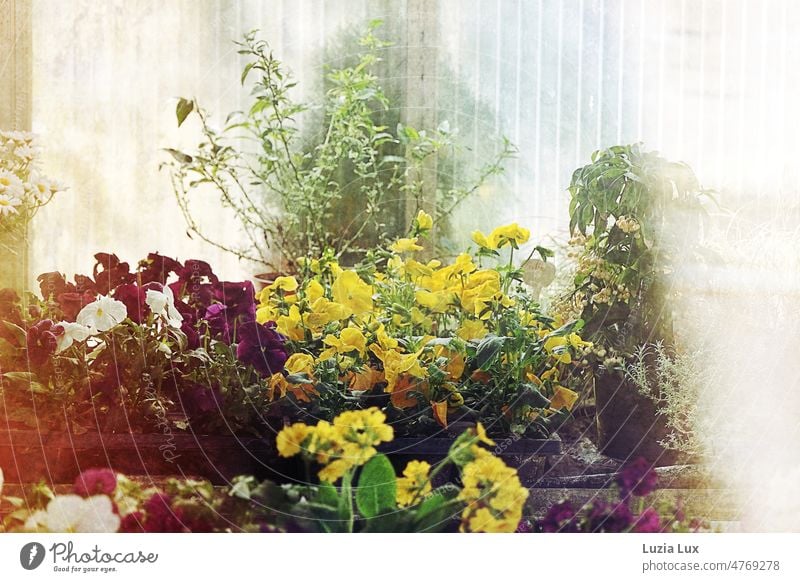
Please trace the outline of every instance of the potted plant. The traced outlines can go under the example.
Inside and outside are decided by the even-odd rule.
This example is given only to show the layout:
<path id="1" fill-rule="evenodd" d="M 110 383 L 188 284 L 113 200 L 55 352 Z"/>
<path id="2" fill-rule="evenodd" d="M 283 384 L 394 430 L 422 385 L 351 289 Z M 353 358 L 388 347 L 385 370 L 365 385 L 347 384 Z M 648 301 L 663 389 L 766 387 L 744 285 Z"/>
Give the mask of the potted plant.
<path id="1" fill-rule="evenodd" d="M 23 481 L 47 475 L 56 481 L 73 479 L 81 465 L 107 466 L 133 473 L 188 472 L 222 480 L 267 462 L 270 442 L 259 437 L 274 434 L 283 424 L 282 419 L 271 417 L 266 379 L 281 370 L 287 357 L 284 338 L 270 325 L 255 322 L 255 293 L 252 283 L 220 281 L 206 262 L 194 260 L 182 262 L 153 253 L 133 268 L 114 255 L 98 252 L 92 276 L 77 275 L 72 283 L 57 271 L 39 276 L 41 297 L 30 294 L 24 304 L 10 291 L 0 293 L 0 384 L 4 430 L 0 434 L 0 458 L 7 469 L 7 477 Z"/>
<path id="2" fill-rule="evenodd" d="M 530 232 L 516 224 L 502 226 L 487 235 L 477 231 L 473 235 L 475 247 L 451 260 L 420 260 L 433 219 L 420 210 L 408 234 L 384 248 L 373 249 L 355 269 L 341 268 L 333 252 L 301 262 L 301 274 L 279 278 L 260 292 L 257 321 L 276 321 L 276 330 L 287 338 L 288 358 L 284 371 L 269 379 L 274 404 L 288 417 L 331 419 L 343 411 L 378 406 L 392 422 L 398 437 L 388 452 L 394 457 L 423 451 L 435 458 L 442 458 L 465 423 L 483 422 L 492 437 L 504 440 L 499 450 L 525 460 L 536 454 L 555 454 L 560 449 L 548 438 L 568 416 L 579 395 L 571 389 L 573 363 L 591 346 L 578 335 L 579 322 L 555 321 L 540 310 L 523 278 L 526 263 L 536 254 L 547 260 L 551 252 L 539 246 L 521 254 L 520 246 L 528 242 Z"/>
<path id="3" fill-rule="evenodd" d="M 416 128 L 387 119 L 398 106 L 390 102 L 375 71 L 388 44 L 376 34 L 380 21 L 374 21 L 358 40 L 356 60 L 328 69 L 321 105 L 315 107 L 292 99 L 292 89 L 297 83 L 265 42 L 252 31 L 238 44 L 240 53 L 248 59 L 241 76 L 242 84 L 252 82 L 252 101 L 246 110 L 229 113 L 222 129 L 215 128 L 208 114 L 195 99 L 179 99 L 176 112 L 179 127 L 192 118 L 198 122 L 202 140 L 192 151 L 166 150 L 172 155 L 167 163 L 177 200 L 187 222 L 189 232 L 215 246 L 269 271 L 260 279 L 273 280 L 278 276 L 298 273 L 302 259 L 332 253 L 335 260 L 349 266 L 364 258 L 370 249 L 382 246 L 406 232 L 417 208 L 424 208 L 432 217 L 436 228 L 443 229 L 458 205 L 478 190 L 490 177 L 502 172 L 504 162 L 515 154 L 515 147 L 503 139 L 497 154 L 463 185 L 454 183 L 443 163 L 441 173 L 428 170 L 435 157 L 451 161 L 458 158 L 456 131 L 443 122 L 438 128 Z M 202 188 L 219 195 L 220 212 L 229 212 L 241 225 L 246 241 L 244 245 L 233 245 L 210 236 L 195 215 L 192 196 Z"/>
<path id="4" fill-rule="evenodd" d="M 595 344 L 590 356 L 589 381 L 593 384 L 596 402 L 598 439 L 602 450 L 612 456 L 622 458 L 641 455 L 663 462 L 669 458 L 658 442 L 665 437 L 665 427 L 651 399 L 641 394 L 625 375 L 626 364 L 640 345 L 659 341 L 666 346 L 674 345 L 672 290 L 670 278 L 679 262 L 696 258 L 699 254 L 704 211 L 703 204 L 709 193 L 701 188 L 695 175 L 687 165 L 668 161 L 655 153 L 645 151 L 638 145 L 618 146 L 593 153 L 591 163 L 574 171 L 570 186 L 570 228 L 577 251 L 578 268 L 566 303 L 585 322 L 583 334 Z"/>

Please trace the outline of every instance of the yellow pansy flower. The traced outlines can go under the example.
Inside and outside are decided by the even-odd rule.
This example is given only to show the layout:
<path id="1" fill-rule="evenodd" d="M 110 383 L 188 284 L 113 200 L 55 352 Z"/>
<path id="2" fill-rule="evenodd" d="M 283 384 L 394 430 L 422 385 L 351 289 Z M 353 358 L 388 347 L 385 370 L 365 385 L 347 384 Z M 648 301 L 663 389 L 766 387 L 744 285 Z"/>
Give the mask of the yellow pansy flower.
<path id="1" fill-rule="evenodd" d="M 314 359 L 311 355 L 303 353 L 295 353 L 288 358 L 284 366 L 286 371 L 291 374 L 299 374 L 304 373 L 313 378 L 314 368 Z"/>
<path id="2" fill-rule="evenodd" d="M 394 349 L 386 350 L 382 349 L 379 345 L 373 344 L 370 349 L 381 361 L 384 366 L 384 373 L 387 384 L 385 391 L 389 393 L 393 392 L 401 375 L 406 374 L 418 378 L 423 378 L 427 376 L 427 371 L 421 366 L 418 358 L 422 354 L 422 349 L 416 352 L 408 354 L 401 354 Z"/>
<path id="3" fill-rule="evenodd" d="M 417 228 L 421 231 L 427 231 L 433 228 L 433 217 L 422 210 L 419 210 L 415 219 L 416 220 Z"/>
<path id="4" fill-rule="evenodd" d="M 510 244 L 520 245 L 528 241 L 530 237 L 530 231 L 520 226 L 516 222 L 511 224 L 495 228 L 489 236 L 489 240 L 490 248 L 497 249 Z"/>
<path id="5" fill-rule="evenodd" d="M 479 320 L 465 320 L 456 333 L 458 337 L 464 340 L 479 339 L 485 337 L 488 331 L 483 322 Z"/>
<path id="6" fill-rule="evenodd" d="M 350 308 L 355 315 L 359 316 L 371 311 L 373 307 L 373 303 L 372 296 L 374 291 L 372 287 L 362 280 L 355 271 L 350 270 L 340 272 L 332 286 L 332 292 L 334 301 Z"/>
<path id="7" fill-rule="evenodd" d="M 298 283 L 294 276 L 278 276 L 274 281 L 269 287 L 272 291 L 280 290 L 286 292 L 295 292 L 298 288 Z"/>
<path id="8" fill-rule="evenodd" d="M 478 230 L 471 232 L 471 237 L 474 242 L 480 247 L 492 250 L 496 248 L 491 241 L 485 234 Z"/>
<path id="9" fill-rule="evenodd" d="M 324 289 L 320 282 L 315 279 L 311 279 L 306 285 L 304 291 L 304 297 L 310 302 L 308 303 L 312 303 L 324 296 Z"/>
<path id="10" fill-rule="evenodd" d="M 330 334 L 324 338 L 323 343 L 330 347 L 322 352 L 319 357 L 320 360 L 325 360 L 336 354 L 345 354 L 354 351 L 363 356 L 366 351 L 366 339 L 362 332 L 356 328 L 349 327 L 342 330 L 338 338 L 334 335 Z"/>
<path id="11" fill-rule="evenodd" d="M 568 342 L 567 338 L 560 336 L 554 336 L 547 339 L 544 344 L 544 349 L 554 358 L 559 362 L 565 364 L 571 363 L 572 359 L 567 347 Z"/>
<path id="12" fill-rule="evenodd" d="M 557 410 L 564 408 L 568 411 L 572 409 L 579 396 L 577 393 L 563 386 L 557 385 L 555 388 L 553 397 L 551 399 L 550 408 Z"/>
<path id="13" fill-rule="evenodd" d="M 442 313 L 446 312 L 451 299 L 451 294 L 444 292 L 432 292 L 421 290 L 415 292 L 416 302 L 420 305 L 427 308 L 436 313 Z"/>
<path id="14" fill-rule="evenodd" d="M 417 244 L 418 239 L 416 236 L 412 238 L 400 238 L 390 245 L 390 250 L 396 253 L 409 252 L 413 252 L 423 250 L 422 246 Z"/>
<path id="15" fill-rule="evenodd" d="M 275 321 L 279 316 L 278 310 L 269 304 L 265 304 L 258 307 L 256 311 L 256 316 L 257 322 L 261 324 L 265 323 L 269 321 Z"/>
<path id="16" fill-rule="evenodd" d="M 303 325 L 302 316 L 299 309 L 296 305 L 292 305 L 289 310 L 288 315 L 279 316 L 276 321 L 276 330 L 290 339 L 297 341 L 304 339 L 305 335 L 305 330 Z"/>

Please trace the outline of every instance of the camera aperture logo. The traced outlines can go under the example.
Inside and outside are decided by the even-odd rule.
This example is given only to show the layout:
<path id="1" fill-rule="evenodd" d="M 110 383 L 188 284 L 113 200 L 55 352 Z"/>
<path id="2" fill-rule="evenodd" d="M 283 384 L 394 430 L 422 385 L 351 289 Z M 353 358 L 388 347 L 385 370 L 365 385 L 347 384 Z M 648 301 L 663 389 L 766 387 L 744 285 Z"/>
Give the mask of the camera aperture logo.
<path id="1" fill-rule="evenodd" d="M 20 552 L 20 562 L 23 568 L 27 570 L 33 570 L 39 567 L 44 560 L 46 553 L 44 546 L 37 542 L 30 542 L 23 546 Z"/>

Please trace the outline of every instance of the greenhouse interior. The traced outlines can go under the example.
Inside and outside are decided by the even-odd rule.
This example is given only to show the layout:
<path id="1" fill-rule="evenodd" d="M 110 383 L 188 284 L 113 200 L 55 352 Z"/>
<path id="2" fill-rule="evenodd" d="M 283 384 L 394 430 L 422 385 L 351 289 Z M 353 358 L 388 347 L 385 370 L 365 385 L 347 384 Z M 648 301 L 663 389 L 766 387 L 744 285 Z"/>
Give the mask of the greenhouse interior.
<path id="1" fill-rule="evenodd" d="M 0 4 L 0 346 L 0 532 L 637 533 L 797 532 L 800 468 L 798 375 L 800 266 L 797 249 L 800 206 L 799 5 L 788 0 L 173 0 L 161 3 L 76 0 L 3 0 Z"/>

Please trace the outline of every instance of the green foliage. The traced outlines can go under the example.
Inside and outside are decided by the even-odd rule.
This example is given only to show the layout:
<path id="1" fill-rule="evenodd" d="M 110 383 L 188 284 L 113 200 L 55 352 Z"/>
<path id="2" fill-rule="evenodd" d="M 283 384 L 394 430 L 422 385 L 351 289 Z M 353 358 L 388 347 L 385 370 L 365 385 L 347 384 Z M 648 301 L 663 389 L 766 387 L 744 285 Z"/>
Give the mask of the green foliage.
<path id="1" fill-rule="evenodd" d="M 710 194 L 701 188 L 692 170 L 686 164 L 671 162 L 652 152 L 645 152 L 637 145 L 616 146 L 593 153 L 590 164 L 577 169 L 573 174 L 570 186 L 570 230 L 580 248 L 579 266 L 572 295 L 585 322 L 587 336 L 627 353 L 641 342 L 656 338 L 670 342 L 673 334 L 671 311 L 667 301 L 670 292 L 668 277 L 678 262 L 696 255 L 700 242 L 705 212 L 703 204 Z"/>
<path id="2" fill-rule="evenodd" d="M 224 250 L 283 272 L 297 270 L 299 259 L 333 249 L 336 258 L 355 258 L 408 227 L 390 218 L 406 215 L 406 199 L 421 208 L 426 187 L 423 169 L 430 160 L 447 150 L 454 151 L 453 134 L 446 124 L 436 129 L 420 129 L 401 124 L 390 128 L 379 120 L 391 106 L 374 71 L 387 44 L 375 34 L 379 22 L 373 22 L 359 40 L 360 51 L 356 62 L 328 70 L 321 116 L 310 106 L 295 102 L 290 96 L 295 83 L 266 43 L 251 32 L 239 43 L 240 53 L 250 59 L 240 76 L 243 84 L 254 78 L 250 109 L 230 114 L 223 130 L 212 129 L 206 112 L 193 100 L 180 99 L 175 110 L 179 126 L 194 112 L 200 121 L 203 140 L 191 154 L 169 149 L 174 190 L 191 233 Z M 192 209 L 191 196 L 205 185 L 217 193 L 222 206 L 235 215 L 248 239 L 246 247 L 233 247 L 207 236 Z M 423 202 L 440 224 L 489 177 L 502 171 L 502 163 L 515 152 L 507 141 L 497 156 L 480 170 L 473 183 L 464 187 L 436 188 L 436 199 Z"/>
<path id="3" fill-rule="evenodd" d="M 362 516 L 366 518 L 371 518 L 394 509 L 397 490 L 395 473 L 390 461 L 385 455 L 377 455 L 366 463 L 361 471 L 355 498 L 358 509 Z"/>

